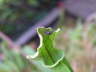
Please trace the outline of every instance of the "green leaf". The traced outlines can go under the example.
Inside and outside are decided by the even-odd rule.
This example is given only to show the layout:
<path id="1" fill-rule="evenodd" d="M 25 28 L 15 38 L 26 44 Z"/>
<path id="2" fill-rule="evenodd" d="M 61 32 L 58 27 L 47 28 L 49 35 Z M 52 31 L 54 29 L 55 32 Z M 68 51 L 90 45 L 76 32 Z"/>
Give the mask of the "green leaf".
<path id="1" fill-rule="evenodd" d="M 61 50 L 57 50 L 59 49 L 54 48 L 54 41 L 56 36 L 60 30 L 61 29 L 57 29 L 57 30 L 53 32 L 54 31 L 50 28 L 38 28 L 37 31 L 40 38 L 40 45 L 37 50 L 37 53 L 30 58 L 34 58 L 32 59 L 36 58 L 40 58 L 38 59 L 41 60 L 43 62 L 43 66 L 51 70 L 51 72 L 73 72 L 71 68 L 69 63 L 67 61 L 64 55 L 64 52 Z"/>

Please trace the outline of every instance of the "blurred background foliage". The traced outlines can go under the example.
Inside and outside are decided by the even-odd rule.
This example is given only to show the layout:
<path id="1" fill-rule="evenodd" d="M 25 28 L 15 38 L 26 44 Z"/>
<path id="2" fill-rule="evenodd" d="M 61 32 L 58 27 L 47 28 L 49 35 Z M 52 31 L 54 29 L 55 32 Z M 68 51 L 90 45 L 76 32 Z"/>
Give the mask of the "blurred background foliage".
<path id="1" fill-rule="evenodd" d="M 56 46 L 57 48 L 61 48 L 63 51 L 64 49 L 65 55 L 69 61 L 71 63 L 74 70 L 74 72 L 92 72 L 96 71 L 96 29 L 95 31 L 96 27 L 96 22 L 91 21 L 93 20 L 83 23 L 82 22 L 81 20 L 78 20 L 76 24 L 75 24 L 73 28 L 71 24 L 71 27 L 68 27 L 64 26 L 61 33 L 60 32 L 60 36 L 57 38 L 56 42 Z"/>
<path id="2" fill-rule="evenodd" d="M 56 1 L 59 1 L 57 0 L 51 0 L 53 1 L 49 0 L 0 0 L 0 21 L 3 21 L 8 20 L 8 22 L 12 21 L 11 22 L 21 17 L 21 16 L 25 17 L 23 16 L 29 17 L 29 19 L 33 17 L 33 16 L 36 12 L 39 13 L 40 13 L 40 10 L 44 10 L 44 9 L 48 10 L 48 8 L 51 8 L 55 6 L 56 5 Z"/>
<path id="3" fill-rule="evenodd" d="M 22 32 L 28 28 L 29 27 L 33 25 L 39 20 L 40 20 L 45 16 L 46 16 L 49 11 L 56 6 L 57 1 L 60 1 L 58 0 L 0 0 L 0 30 L 4 32 L 10 36 L 10 34 L 13 35 L 15 35 L 13 34 L 19 31 Z"/>

